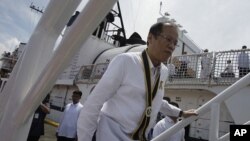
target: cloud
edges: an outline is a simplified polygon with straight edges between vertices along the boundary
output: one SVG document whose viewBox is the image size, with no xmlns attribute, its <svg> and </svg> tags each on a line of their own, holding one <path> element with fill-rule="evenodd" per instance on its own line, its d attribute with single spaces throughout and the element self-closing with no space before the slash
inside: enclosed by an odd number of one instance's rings
<svg viewBox="0 0 250 141">
<path fill-rule="evenodd" d="M 221 51 L 226 50 L 237 49 L 241 48 L 241 45 L 245 44 L 249 45 L 250 43 L 249 36 L 250 30 L 249 26 L 250 22 L 250 15 L 247 14 L 250 8 L 250 1 L 246 0 L 237 1 L 233 0 L 187 0 L 179 0 L 171 1 L 173 0 L 168 0 L 166 8 L 173 18 L 179 23 L 188 31 L 188 35 L 202 48 L 207 48 L 212 51 L 218 51 L 218 49 Z"/>
<path fill-rule="evenodd" d="M 42 15 L 38 13 L 33 11 L 29 8 L 30 4 L 31 4 L 30 1 L 24 0 L 26 1 L 12 0 L 2 0 L 0 4 L 0 34 L 0 54 L 4 51 L 11 51 L 21 42 L 27 42 L 29 39 L 38 21 L 41 16 Z M 41 2 L 45 3 L 49 1 L 48 0 L 44 0 Z M 40 4 L 39 2 L 39 5 L 45 5 L 46 7 L 46 4 Z"/>
<path fill-rule="evenodd" d="M 1 54 L 5 51 L 10 52 L 14 51 L 15 48 L 19 45 L 20 41 L 16 38 L 11 38 L 4 41 L 5 42 L 0 43 L 0 54 Z"/>
<path fill-rule="evenodd" d="M 156 22 L 157 18 L 160 17 L 159 11 L 160 9 L 160 1 L 163 1 L 162 13 L 166 12 L 170 13 L 170 18 L 176 19 L 177 23 L 182 25 L 184 29 L 188 31 L 188 36 L 201 48 L 207 48 L 212 51 L 216 51 L 218 47 L 222 50 L 227 50 L 240 48 L 242 44 L 249 45 L 250 43 L 249 36 L 250 30 L 249 26 L 250 22 L 250 14 L 247 14 L 250 8 L 250 0 L 241 0 L 240 2 L 235 0 L 164 0 L 166 1 L 158 0 L 133 0 L 129 1 L 125 0 L 121 0 L 120 2 L 125 29 L 127 33 L 127 36 L 131 35 L 134 31 L 138 32 L 144 40 L 146 40 L 148 31 L 151 25 Z M 15 38 L 22 42 L 27 42 L 37 23 L 41 15 L 39 13 L 32 11 L 29 7 L 31 1 L 23 0 L 25 1 L 15 0 L 1 0 L 0 7 L 0 36 L 1 50 L 6 49 L 5 42 Z M 44 0 L 40 1 L 36 1 L 35 5 L 41 8 L 45 7 L 49 0 Z"/>
</svg>

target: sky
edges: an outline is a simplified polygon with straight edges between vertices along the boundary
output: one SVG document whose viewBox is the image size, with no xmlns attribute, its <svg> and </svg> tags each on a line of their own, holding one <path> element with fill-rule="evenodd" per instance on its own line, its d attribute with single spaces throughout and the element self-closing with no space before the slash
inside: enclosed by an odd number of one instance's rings
<svg viewBox="0 0 250 141">
<path fill-rule="evenodd" d="M 248 14 L 250 7 L 250 0 L 120 0 L 121 9 L 126 33 L 128 38 L 135 31 L 139 33 L 145 41 L 150 27 L 160 16 L 160 14 L 167 12 L 170 14 L 169 18 L 175 19 L 177 24 L 184 26 L 182 28 L 187 31 L 186 35 L 195 42 L 195 44 L 202 49 L 209 49 L 209 51 L 221 51 L 235 49 L 240 49 L 242 45 L 250 46 L 250 41 L 249 37 L 250 31 L 250 14 Z M 30 4 L 32 3 L 40 8 L 45 9 L 49 0 L 1 0 L 0 5 L 0 55 L 4 51 L 12 51 L 17 47 L 20 42 L 27 42 L 32 34 L 39 20 L 42 15 L 37 12 L 33 11 L 29 8 Z M 160 2 L 162 2 L 162 7 L 160 12 Z M 87 0 L 83 0 L 84 4 Z M 77 9 L 81 9 L 82 5 Z"/>
</svg>

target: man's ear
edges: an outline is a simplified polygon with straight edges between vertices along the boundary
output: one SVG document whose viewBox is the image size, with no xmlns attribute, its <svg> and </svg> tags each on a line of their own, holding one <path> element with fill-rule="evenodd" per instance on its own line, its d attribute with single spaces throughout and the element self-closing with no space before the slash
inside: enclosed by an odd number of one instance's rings
<svg viewBox="0 0 250 141">
<path fill-rule="evenodd" d="M 149 33 L 147 39 L 148 44 L 150 44 L 151 43 L 153 38 L 153 34 Z"/>
</svg>

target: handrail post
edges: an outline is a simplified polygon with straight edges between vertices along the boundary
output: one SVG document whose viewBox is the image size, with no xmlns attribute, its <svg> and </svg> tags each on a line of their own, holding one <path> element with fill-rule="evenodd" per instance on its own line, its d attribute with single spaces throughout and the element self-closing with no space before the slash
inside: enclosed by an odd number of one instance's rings
<svg viewBox="0 0 250 141">
<path fill-rule="evenodd" d="M 210 120 L 211 118 L 210 122 L 209 135 L 209 141 L 218 141 L 219 124 L 220 114 L 220 104 L 218 103 L 213 103 L 211 106 L 211 112 L 210 116 L 211 114 Z"/>
</svg>

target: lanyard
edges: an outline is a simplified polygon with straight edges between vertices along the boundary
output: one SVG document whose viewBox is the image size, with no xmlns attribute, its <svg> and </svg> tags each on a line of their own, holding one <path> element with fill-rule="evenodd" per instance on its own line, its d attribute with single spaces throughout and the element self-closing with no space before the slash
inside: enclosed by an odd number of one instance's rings
<svg viewBox="0 0 250 141">
<path fill-rule="evenodd" d="M 152 109 L 152 101 L 156 94 L 158 88 L 160 76 L 160 74 L 159 72 L 156 76 L 156 81 L 152 91 L 151 79 L 151 75 L 149 65 L 147 54 L 145 49 L 142 53 L 142 57 L 144 69 L 144 71 L 145 87 L 147 88 L 146 93 L 146 107 L 144 112 L 139 126 L 132 135 L 132 139 L 136 140 L 145 141 L 146 141 L 145 133 L 150 120 L 150 117 Z"/>
</svg>

